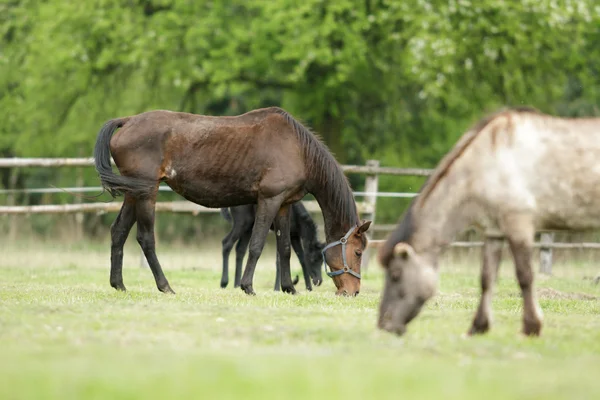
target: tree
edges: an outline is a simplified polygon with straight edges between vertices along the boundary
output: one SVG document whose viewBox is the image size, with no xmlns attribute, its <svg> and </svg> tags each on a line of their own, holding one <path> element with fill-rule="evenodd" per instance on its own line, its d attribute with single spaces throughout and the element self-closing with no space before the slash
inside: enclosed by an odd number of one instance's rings
<svg viewBox="0 0 600 400">
<path fill-rule="evenodd" d="M 526 0 L 519 2 L 452 0 L 370 0 L 358 1 L 292 0 L 201 1 L 171 0 L 96 0 L 85 2 L 67 2 L 59 0 L 7 0 L 0 5 L 0 106 L 7 117 L 0 119 L 0 152 L 24 156 L 90 155 L 97 130 L 109 118 L 159 108 L 227 116 L 270 105 L 280 105 L 320 133 L 341 163 L 362 163 L 368 158 L 379 158 L 383 165 L 432 167 L 468 127 L 485 114 L 502 106 L 529 104 L 549 113 L 576 115 L 595 113 L 600 85 L 598 81 L 600 9 L 593 0 Z M 382 178 L 385 190 L 418 190 L 420 179 Z M 398 200 L 380 199 L 378 217 L 397 218 Z M 362 180 L 352 178 L 352 184 L 358 188 Z M 96 183 L 92 170 L 86 177 Z"/>
</svg>

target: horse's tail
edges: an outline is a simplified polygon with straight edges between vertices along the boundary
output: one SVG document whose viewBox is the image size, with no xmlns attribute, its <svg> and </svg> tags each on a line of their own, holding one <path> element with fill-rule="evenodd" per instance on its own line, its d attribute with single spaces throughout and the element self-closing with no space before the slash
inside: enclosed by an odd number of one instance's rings
<svg viewBox="0 0 600 400">
<path fill-rule="evenodd" d="M 225 207 L 220 209 L 221 216 L 227 221 L 230 222 L 232 221 L 232 217 L 230 213 L 229 208 Z"/>
<path fill-rule="evenodd" d="M 136 197 L 148 194 L 152 188 L 154 183 L 149 180 L 119 175 L 113 172 L 111 165 L 110 141 L 113 134 L 117 129 L 124 126 L 130 118 L 126 118 L 114 119 L 105 123 L 99 131 L 94 150 L 95 166 L 100 178 L 103 187 L 114 198 L 125 193 L 133 194 Z"/>
</svg>

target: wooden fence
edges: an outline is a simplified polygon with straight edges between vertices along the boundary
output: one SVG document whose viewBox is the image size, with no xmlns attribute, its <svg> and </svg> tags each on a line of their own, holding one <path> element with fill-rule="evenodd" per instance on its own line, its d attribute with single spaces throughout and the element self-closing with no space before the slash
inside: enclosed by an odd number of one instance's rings
<svg viewBox="0 0 600 400">
<path fill-rule="evenodd" d="M 366 175 L 364 192 L 354 192 L 356 196 L 363 196 L 363 201 L 357 203 L 357 207 L 363 218 L 373 220 L 372 231 L 391 231 L 396 225 L 375 225 L 377 197 L 415 197 L 417 193 L 383 193 L 378 191 L 378 175 L 411 176 L 427 177 L 432 173 L 431 169 L 381 167 L 378 160 L 368 160 L 365 166 L 353 165 L 342 165 L 344 172 L 348 174 L 361 174 Z M 12 196 L 17 193 L 53 193 L 94 191 L 102 188 L 83 188 L 79 183 L 78 187 L 65 189 L 57 188 L 20 189 L 9 188 L 0 192 L 8 195 L 8 204 L 0 207 L 0 215 L 76 213 L 93 212 L 97 213 L 118 212 L 122 203 L 118 202 L 105 203 L 101 202 L 89 203 L 82 203 L 80 198 L 76 198 L 76 204 L 19 206 L 13 204 Z M 94 158 L 0 158 L 0 168 L 61 167 L 93 167 Z M 552 267 L 552 249 L 600 249 L 600 243 L 553 243 L 553 232 L 541 232 L 540 242 L 535 243 L 535 247 L 540 248 L 540 272 L 551 275 Z M 207 208 L 188 201 L 173 201 L 169 202 L 156 202 L 156 212 L 182 212 L 196 215 L 200 213 L 219 212 L 219 208 Z M 451 247 L 481 247 L 483 242 L 453 242 Z M 303 201 L 309 212 L 321 212 L 317 202 L 313 201 Z M 380 246 L 383 240 L 369 240 L 370 247 L 374 248 Z M 369 250 L 365 256 L 367 265 L 371 255 Z M 170 188 L 161 186 L 160 190 L 170 190 Z"/>
</svg>

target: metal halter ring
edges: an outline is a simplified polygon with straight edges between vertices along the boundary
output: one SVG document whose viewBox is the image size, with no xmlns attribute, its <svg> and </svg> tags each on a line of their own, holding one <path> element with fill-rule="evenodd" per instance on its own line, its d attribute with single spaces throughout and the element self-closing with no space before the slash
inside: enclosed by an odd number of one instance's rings
<svg viewBox="0 0 600 400">
<path fill-rule="evenodd" d="M 346 246 L 348 239 L 353 232 L 356 227 L 352 227 L 340 240 L 330 243 L 323 248 L 322 253 L 324 268 L 325 272 L 328 276 L 332 278 L 336 276 L 340 275 L 344 273 L 348 273 L 356 278 L 361 279 L 361 275 L 352 270 L 348 265 L 346 257 Z M 328 272 L 327 265 L 325 253 L 328 249 L 337 245 L 341 243 L 342 249 L 342 255 L 343 263 L 344 267 L 340 270 Z"/>
</svg>

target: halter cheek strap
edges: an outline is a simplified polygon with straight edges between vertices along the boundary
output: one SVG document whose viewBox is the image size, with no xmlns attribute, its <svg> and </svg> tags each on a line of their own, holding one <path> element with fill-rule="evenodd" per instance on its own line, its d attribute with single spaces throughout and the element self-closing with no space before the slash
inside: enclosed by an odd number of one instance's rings
<svg viewBox="0 0 600 400">
<path fill-rule="evenodd" d="M 352 227 L 340 240 L 330 243 L 323 248 L 322 253 L 324 268 L 326 274 L 330 277 L 338 276 L 344 273 L 348 273 L 356 278 L 361 279 L 361 275 L 352 270 L 348 265 L 346 257 L 346 244 L 348 239 L 353 232 L 356 227 Z M 343 268 L 339 270 L 335 271 L 329 271 L 328 272 L 325 251 L 335 246 L 341 244 L 342 250 Z"/>
</svg>

